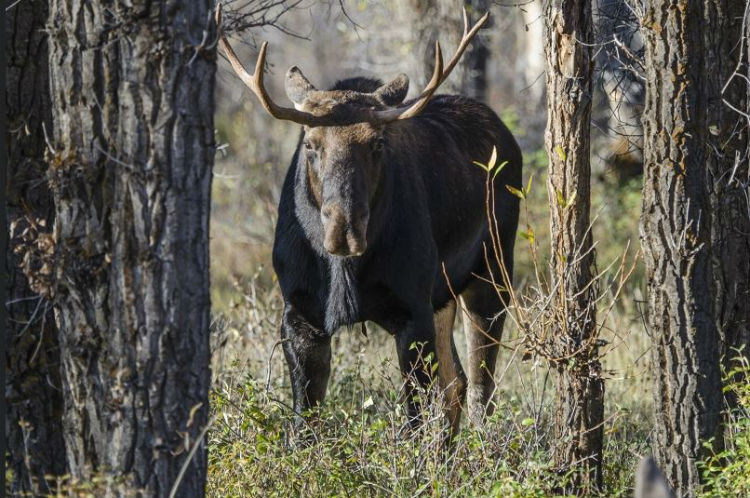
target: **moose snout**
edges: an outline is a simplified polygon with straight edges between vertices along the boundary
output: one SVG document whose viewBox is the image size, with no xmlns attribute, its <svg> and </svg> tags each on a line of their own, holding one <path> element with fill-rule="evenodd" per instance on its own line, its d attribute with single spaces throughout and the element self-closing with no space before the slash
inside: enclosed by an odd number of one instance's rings
<svg viewBox="0 0 750 498">
<path fill-rule="evenodd" d="M 361 216 L 348 216 L 338 203 L 331 204 L 327 203 L 321 209 L 321 218 L 324 229 L 324 248 L 331 254 L 339 256 L 359 256 L 364 253 L 367 246 L 366 238 L 367 220 L 367 215 Z"/>
</svg>

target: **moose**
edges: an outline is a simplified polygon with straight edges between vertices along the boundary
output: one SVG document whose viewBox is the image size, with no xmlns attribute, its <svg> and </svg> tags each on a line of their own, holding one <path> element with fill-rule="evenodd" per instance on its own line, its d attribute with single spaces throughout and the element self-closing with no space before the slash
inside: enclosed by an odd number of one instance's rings
<svg viewBox="0 0 750 498">
<path fill-rule="evenodd" d="M 415 99 L 405 101 L 410 81 L 403 73 L 386 83 L 376 79 L 357 77 L 339 81 L 329 90 L 317 90 L 296 66 L 287 71 L 284 90 L 294 107 L 284 107 L 272 101 L 262 82 L 268 42 L 261 45 L 253 75 L 248 73 L 223 35 L 218 40 L 236 73 L 274 118 L 299 123 L 303 128 L 281 191 L 272 260 L 284 300 L 281 336 L 292 385 L 295 413 L 302 414 L 324 400 L 330 371 L 332 335 L 341 327 L 372 321 L 394 336 L 402 375 L 415 381 L 406 385 L 409 393 L 433 380 L 425 358 L 437 358 L 437 378 L 445 393 L 445 411 L 453 433 L 458 429 L 462 406 L 467 405 L 470 419 L 480 421 L 492 410 L 493 378 L 510 282 L 495 285 L 500 275 L 512 276 L 514 243 L 519 215 L 519 201 L 505 186 L 522 188 L 522 153 L 513 136 L 494 111 L 482 103 L 458 95 L 435 95 L 490 14 L 485 14 L 471 29 L 464 11 L 464 34 L 452 59 L 444 66 L 440 45 L 436 42 L 434 71 L 426 87 Z M 459 295 L 461 300 L 468 347 L 468 377 L 460 364 L 452 333 Z M 488 175 L 472 162 L 490 157 L 494 147 L 505 165 L 492 180 L 495 195 L 487 197 Z M 502 257 L 492 257 L 490 218 L 496 221 Z M 419 419 L 419 405 L 407 394 L 407 413 L 412 424 Z"/>
</svg>

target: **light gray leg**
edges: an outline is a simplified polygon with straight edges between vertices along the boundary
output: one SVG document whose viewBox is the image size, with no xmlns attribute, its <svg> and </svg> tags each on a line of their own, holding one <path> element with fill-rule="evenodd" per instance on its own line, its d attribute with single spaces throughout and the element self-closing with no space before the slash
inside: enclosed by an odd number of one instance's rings
<svg viewBox="0 0 750 498">
<path fill-rule="evenodd" d="M 456 302 L 451 299 L 445 307 L 437 311 L 434 315 L 434 319 L 436 335 L 436 355 L 438 362 L 438 378 L 445 397 L 445 412 L 451 427 L 451 436 L 456 436 L 460 424 L 461 410 L 466 394 L 466 378 L 458 357 L 453 337 L 453 328 L 456 311 Z"/>
</svg>

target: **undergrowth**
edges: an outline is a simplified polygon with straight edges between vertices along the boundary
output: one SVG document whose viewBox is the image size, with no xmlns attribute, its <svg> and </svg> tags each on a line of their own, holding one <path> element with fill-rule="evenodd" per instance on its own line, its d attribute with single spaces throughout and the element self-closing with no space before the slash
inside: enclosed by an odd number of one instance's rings
<svg viewBox="0 0 750 498">
<path fill-rule="evenodd" d="M 264 380 L 248 374 L 223 381 L 213 394 L 213 405 L 218 420 L 210 433 L 209 487 L 207 495 L 227 497 L 254 496 L 277 497 L 301 496 L 432 497 L 462 496 L 535 497 L 556 496 L 555 490 L 564 488 L 565 476 L 556 475 L 550 467 L 549 440 L 552 425 L 544 414 L 548 410 L 534 411 L 518 397 L 498 398 L 496 411 L 481 428 L 466 424 L 448 449 L 444 444 L 445 427 L 439 401 L 430 405 L 419 430 L 406 430 L 399 383 L 392 382 L 389 373 L 395 367 L 384 362 L 376 371 L 355 365 L 340 373 L 341 381 L 333 385 L 326 402 L 308 428 L 312 435 L 307 444 L 299 444 L 293 435 L 294 415 L 283 395 L 267 387 Z M 644 440 L 610 438 L 605 457 L 607 481 L 601 496 L 629 496 L 635 460 L 646 450 Z"/>
<path fill-rule="evenodd" d="M 727 497 L 743 497 L 750 496 L 750 362 L 747 357 L 740 355 L 735 359 L 731 368 L 724 374 L 724 388 L 725 398 L 731 401 L 731 406 L 726 411 L 726 426 L 723 451 L 714 452 L 712 442 L 707 442 L 706 446 L 712 453 L 702 467 L 705 492 L 708 496 Z"/>
</svg>

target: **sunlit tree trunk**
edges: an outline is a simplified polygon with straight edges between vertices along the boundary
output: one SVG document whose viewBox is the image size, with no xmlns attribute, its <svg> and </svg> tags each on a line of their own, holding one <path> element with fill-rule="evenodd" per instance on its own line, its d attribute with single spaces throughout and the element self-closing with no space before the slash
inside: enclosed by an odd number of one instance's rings
<svg viewBox="0 0 750 498">
<path fill-rule="evenodd" d="M 740 119 L 722 102 L 722 97 L 744 110 L 748 104 L 745 83 L 722 90 L 737 65 L 744 4 L 722 0 L 648 0 L 643 25 L 646 48 L 646 106 L 644 115 L 645 169 L 641 228 L 648 283 L 648 325 L 654 341 L 654 374 L 656 378 L 656 439 L 654 447 L 658 460 L 679 496 L 695 497 L 701 480 L 698 463 L 710 451 L 703 445 L 713 438 L 714 446 L 722 445 L 722 403 L 720 358 L 732 346 L 748 340 L 748 267 L 749 227 L 747 196 L 747 129 L 737 125 Z"/>
<path fill-rule="evenodd" d="M 105 495 L 124 496 L 130 488 L 142 489 L 148 497 L 168 497 L 184 464 L 189 460 L 175 496 L 194 498 L 203 496 L 206 477 L 207 451 L 203 431 L 207 424 L 209 379 L 209 211 L 211 172 L 215 150 L 213 121 L 216 54 L 212 2 L 90 2 L 82 0 L 51 0 L 49 24 L 51 85 L 54 114 L 53 148 L 49 176 L 55 202 L 56 286 L 55 311 L 61 339 L 65 400 L 64 433 L 71 476 L 85 480 L 100 473 L 114 476 Z"/>
<path fill-rule="evenodd" d="M 545 7 L 545 43 L 548 119 L 545 140 L 549 161 L 548 193 L 551 211 L 552 265 L 557 302 L 556 358 L 552 359 L 558 373 L 558 383 L 555 422 L 554 464 L 562 472 L 571 472 L 571 490 L 583 494 L 601 486 L 604 387 L 596 342 L 596 284 L 591 282 L 595 274 L 595 260 L 590 229 L 590 132 L 593 64 L 591 43 L 593 39 L 591 0 L 550 0 Z"/>
<path fill-rule="evenodd" d="M 51 132 L 51 118 L 47 58 L 47 38 L 44 30 L 48 9 L 47 0 L 27 0 L 16 3 L 4 12 L 7 82 L 5 98 L 8 133 L 6 137 L 8 152 L 6 195 L 10 238 L 6 254 L 8 326 L 6 330 L 6 380 L 5 395 L 9 468 L 13 471 L 12 493 L 18 496 L 25 494 L 36 496 L 50 492 L 43 476 L 65 474 L 65 453 L 61 427 L 63 404 L 60 377 L 59 346 L 51 303 L 50 268 L 51 230 L 54 208 L 46 179 L 44 127 Z"/>
</svg>

